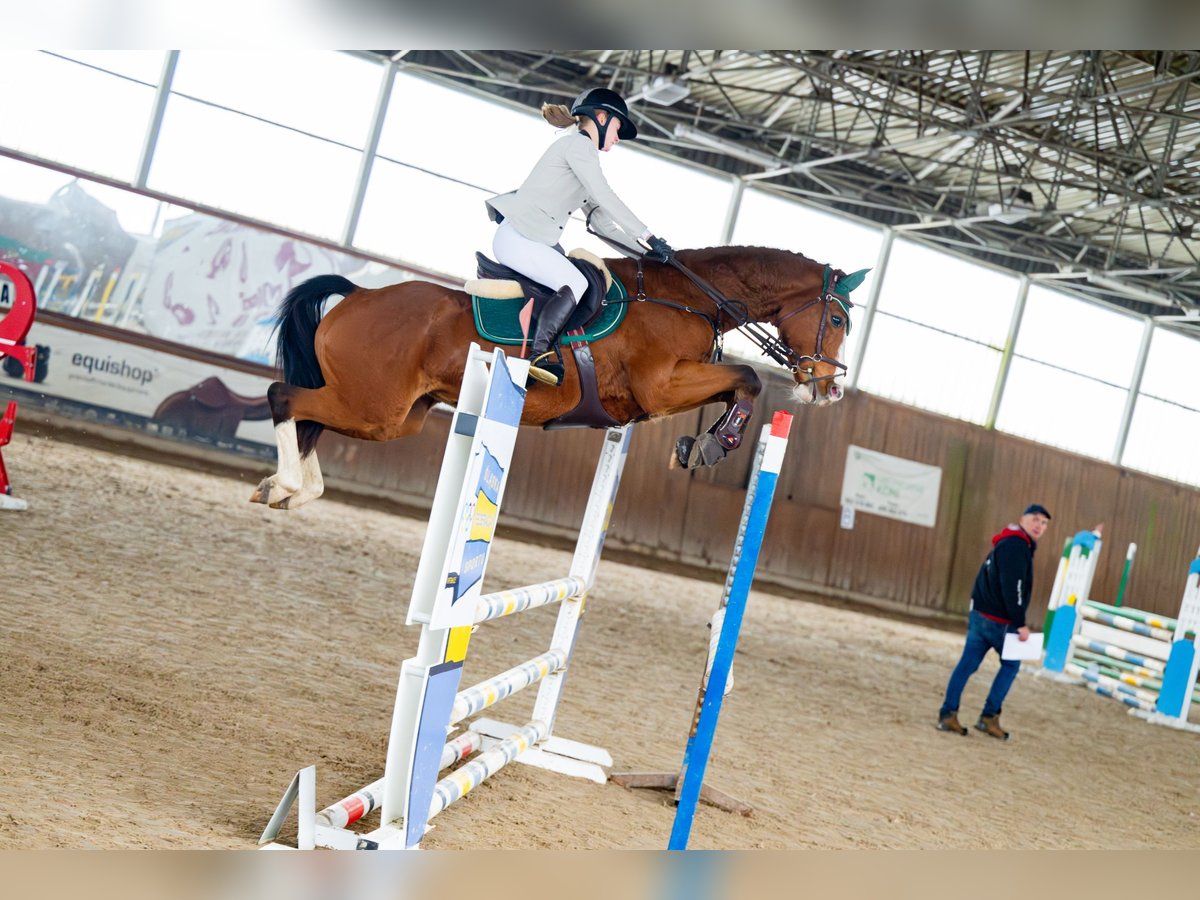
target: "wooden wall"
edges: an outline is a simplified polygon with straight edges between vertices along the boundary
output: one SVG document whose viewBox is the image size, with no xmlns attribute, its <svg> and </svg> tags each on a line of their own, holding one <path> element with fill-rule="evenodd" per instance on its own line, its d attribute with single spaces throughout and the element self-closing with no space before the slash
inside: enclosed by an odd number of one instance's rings
<svg viewBox="0 0 1200 900">
<path fill-rule="evenodd" d="M 1126 604 L 1172 616 L 1177 611 L 1189 562 L 1200 544 L 1200 491 L 857 392 L 826 409 L 794 409 L 787 380 L 769 376 L 751 432 L 779 408 L 795 411 L 793 432 L 759 566 L 759 579 L 784 587 L 932 615 L 961 615 L 967 608 L 970 588 L 995 532 L 1017 519 L 1028 502 L 1043 502 L 1055 517 L 1037 553 L 1032 622 L 1040 621 L 1065 537 L 1104 521 L 1105 544 L 1092 596 L 1110 602 L 1115 596 L 1128 543 L 1137 542 L 1138 553 L 1126 594 Z M 699 412 L 637 426 L 610 530 L 610 544 L 660 559 L 723 570 L 727 565 L 743 501 L 753 438 L 717 468 L 691 473 L 667 467 L 675 437 L 704 430 L 721 411 L 715 405 Z M 546 431 L 528 429 L 519 438 L 501 522 L 569 535 L 581 517 L 602 436 L 598 430 Z M 427 506 L 434 489 L 450 416 L 435 412 L 421 436 L 387 444 L 371 444 L 326 434 L 319 447 L 330 486 L 388 497 L 415 506 Z M 859 513 L 852 531 L 839 528 L 841 483 L 849 443 L 943 468 L 936 527 L 928 528 Z"/>
</svg>

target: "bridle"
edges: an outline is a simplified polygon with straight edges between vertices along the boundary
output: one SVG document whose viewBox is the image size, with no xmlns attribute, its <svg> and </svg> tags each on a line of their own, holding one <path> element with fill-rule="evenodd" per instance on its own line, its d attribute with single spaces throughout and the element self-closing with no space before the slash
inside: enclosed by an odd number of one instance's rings
<svg viewBox="0 0 1200 900">
<path fill-rule="evenodd" d="M 819 382 L 834 379 L 848 371 L 846 364 L 823 353 L 823 343 L 830 304 L 836 303 L 846 316 L 846 333 L 850 328 L 849 310 L 855 305 L 847 297 L 836 294 L 837 281 L 846 274 L 826 264 L 821 293 L 815 298 L 773 321 L 777 330 L 787 320 L 806 311 L 817 304 L 821 304 L 821 316 L 813 354 L 799 354 L 781 338 L 772 334 L 750 318 L 746 305 L 740 301 L 730 300 L 716 288 L 672 256 L 667 263 L 686 277 L 712 301 L 718 310 L 716 319 L 694 308 L 646 296 L 644 290 L 643 265 L 645 254 L 639 249 L 634 249 L 612 240 L 590 228 L 590 214 L 586 225 L 587 231 L 611 246 L 634 259 L 637 265 L 637 293 L 633 302 L 652 302 L 703 317 L 714 330 L 714 352 L 719 355 L 721 333 L 720 319 L 725 316 L 734 323 L 734 327 L 758 347 L 762 353 L 791 371 L 793 376 L 806 375 L 805 384 L 815 385 Z M 814 375 L 815 367 L 822 362 L 834 367 L 834 374 L 820 376 Z"/>
<path fill-rule="evenodd" d="M 735 323 L 735 327 L 757 346 L 768 357 L 791 370 L 793 374 L 804 373 L 811 384 L 835 378 L 847 372 L 847 366 L 839 359 L 823 354 L 823 343 L 830 304 L 834 303 L 841 307 L 849 323 L 849 310 L 854 304 L 847 298 L 838 296 L 833 289 L 838 277 L 845 274 L 826 266 L 823 290 L 817 297 L 773 321 L 777 330 L 789 319 L 821 303 L 821 317 L 812 354 L 799 354 L 780 337 L 773 335 L 756 322 L 751 320 L 744 304 L 726 297 L 712 285 L 672 257 L 668 263 L 695 284 L 717 307 L 719 316 L 725 316 Z M 834 367 L 834 374 L 822 376 L 813 375 L 816 365 L 824 362 Z M 640 277 L 642 260 L 638 259 L 638 271 Z"/>
</svg>

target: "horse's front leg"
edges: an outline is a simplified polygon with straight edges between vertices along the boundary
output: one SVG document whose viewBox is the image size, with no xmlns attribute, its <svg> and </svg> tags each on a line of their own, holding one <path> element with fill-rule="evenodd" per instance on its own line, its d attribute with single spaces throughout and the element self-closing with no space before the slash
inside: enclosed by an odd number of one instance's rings
<svg viewBox="0 0 1200 900">
<path fill-rule="evenodd" d="M 695 437 L 683 436 L 677 440 L 671 465 L 686 468 L 714 465 L 723 460 L 728 452 L 739 447 L 746 427 L 753 413 L 753 402 L 762 390 L 761 380 L 753 368 L 745 365 L 708 364 L 684 361 L 677 364 L 665 389 L 671 412 L 678 412 L 720 401 L 727 403 L 727 409 L 706 432 Z"/>
</svg>

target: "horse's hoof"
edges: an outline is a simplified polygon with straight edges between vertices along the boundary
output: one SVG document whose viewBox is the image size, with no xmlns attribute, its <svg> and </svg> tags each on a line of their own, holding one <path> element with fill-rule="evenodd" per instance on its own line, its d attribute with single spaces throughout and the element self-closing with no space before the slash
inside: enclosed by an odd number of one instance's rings
<svg viewBox="0 0 1200 900">
<path fill-rule="evenodd" d="M 270 476 L 260 483 L 250 498 L 250 502 L 265 504 L 272 508 L 286 508 L 285 501 L 299 490 L 299 486 L 293 490 L 279 483 L 276 476 Z"/>
<path fill-rule="evenodd" d="M 689 452 L 687 468 L 693 468 L 716 465 L 726 457 L 728 451 L 722 446 L 717 438 L 711 434 L 701 434 L 694 440 Z"/>
<path fill-rule="evenodd" d="M 670 468 L 681 468 L 686 469 L 690 467 L 689 462 L 696 439 L 689 436 L 683 436 L 677 439 L 671 461 Z"/>
</svg>

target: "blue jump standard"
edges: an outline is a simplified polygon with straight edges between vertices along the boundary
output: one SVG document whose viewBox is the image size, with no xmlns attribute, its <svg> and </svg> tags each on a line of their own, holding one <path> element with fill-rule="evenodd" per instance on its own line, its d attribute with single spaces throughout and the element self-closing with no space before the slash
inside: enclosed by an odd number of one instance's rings
<svg viewBox="0 0 1200 900">
<path fill-rule="evenodd" d="M 687 743 L 682 766 L 682 786 L 668 846 L 668 850 L 686 850 L 692 824 L 700 795 L 748 597 L 778 478 L 778 472 L 759 471 L 740 554 L 737 560 L 719 639 L 694 735 Z"/>
</svg>

